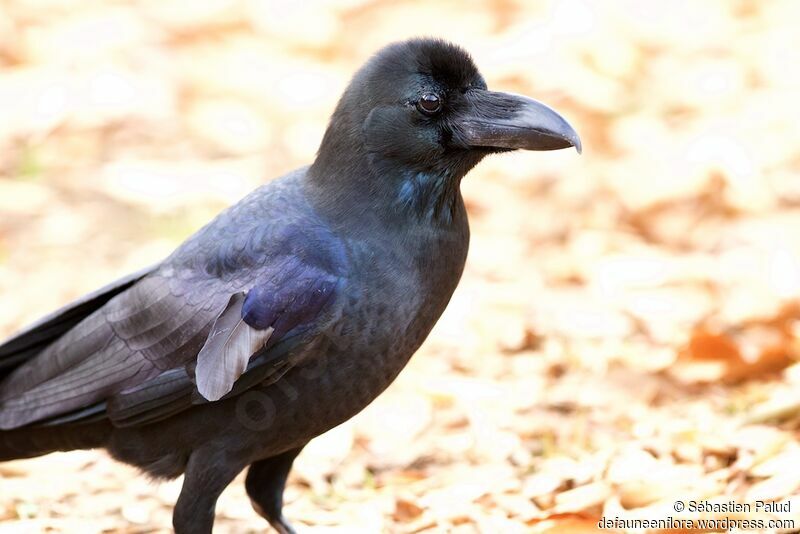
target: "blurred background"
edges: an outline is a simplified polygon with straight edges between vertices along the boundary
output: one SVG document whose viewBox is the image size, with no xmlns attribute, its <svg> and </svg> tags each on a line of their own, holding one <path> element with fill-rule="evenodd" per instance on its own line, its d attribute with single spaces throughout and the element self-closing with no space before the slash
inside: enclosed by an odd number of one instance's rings
<svg viewBox="0 0 800 534">
<path fill-rule="evenodd" d="M 448 38 L 470 50 L 491 88 L 528 94 L 557 108 L 583 136 L 584 156 L 571 151 L 499 155 L 486 160 L 462 182 L 474 234 L 466 272 L 448 310 L 419 354 L 392 387 L 360 416 L 311 443 L 300 457 L 287 492 L 287 514 L 303 532 L 490 533 L 594 531 L 600 516 L 628 518 L 700 517 L 671 510 L 675 499 L 795 500 L 791 512 L 776 515 L 800 525 L 800 364 L 800 104 L 800 5 L 790 1 L 440 1 L 94 0 L 0 0 L 0 334 L 6 335 L 46 312 L 133 269 L 158 261 L 213 215 L 266 180 L 312 161 L 330 113 L 354 69 L 390 41 L 424 35 Z M 157 486 L 99 452 L 77 452 L 0 465 L 0 532 L 167 532 L 180 481 Z M 237 480 L 218 505 L 217 532 L 264 531 Z"/>
</svg>

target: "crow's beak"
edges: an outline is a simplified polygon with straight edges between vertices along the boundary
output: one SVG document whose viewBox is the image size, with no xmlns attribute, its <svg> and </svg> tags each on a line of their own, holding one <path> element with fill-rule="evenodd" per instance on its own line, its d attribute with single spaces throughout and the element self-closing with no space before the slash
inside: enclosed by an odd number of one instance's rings
<svg viewBox="0 0 800 534">
<path fill-rule="evenodd" d="M 566 120 L 548 106 L 524 96 L 506 93 L 474 89 L 466 94 L 469 103 L 457 125 L 464 142 L 472 147 L 482 147 L 506 149 L 545 150 L 555 150 L 573 146 L 580 154 L 582 149 L 579 135 Z"/>
</svg>

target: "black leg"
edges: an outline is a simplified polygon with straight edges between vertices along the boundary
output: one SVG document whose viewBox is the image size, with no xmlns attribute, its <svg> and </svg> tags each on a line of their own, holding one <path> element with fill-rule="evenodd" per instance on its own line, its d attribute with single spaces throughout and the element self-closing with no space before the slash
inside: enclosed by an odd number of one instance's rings
<svg viewBox="0 0 800 534">
<path fill-rule="evenodd" d="M 294 460 L 303 447 L 299 447 L 285 452 L 276 456 L 255 462 L 250 467 L 246 477 L 245 486 L 253 506 L 257 513 L 263 517 L 281 534 L 295 534 L 295 531 L 282 515 L 284 488 Z"/>
<path fill-rule="evenodd" d="M 225 459 L 224 455 L 210 453 L 200 450 L 192 453 L 187 464 L 182 489 L 173 513 L 173 526 L 176 534 L 212 534 L 215 508 L 218 497 L 244 467 Z"/>
</svg>

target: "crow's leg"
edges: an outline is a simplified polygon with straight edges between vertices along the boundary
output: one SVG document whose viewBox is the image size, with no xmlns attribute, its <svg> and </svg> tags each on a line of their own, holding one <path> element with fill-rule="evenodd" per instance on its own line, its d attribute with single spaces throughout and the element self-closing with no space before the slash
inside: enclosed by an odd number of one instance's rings
<svg viewBox="0 0 800 534">
<path fill-rule="evenodd" d="M 281 534 L 295 534 L 295 531 L 282 514 L 284 488 L 294 460 L 303 447 L 299 447 L 275 456 L 252 463 L 246 477 L 245 487 L 252 504 L 257 513 L 263 517 Z"/>
<path fill-rule="evenodd" d="M 244 465 L 235 462 L 219 452 L 214 453 L 202 450 L 193 451 L 187 463 L 183 485 L 173 513 L 173 525 L 176 534 L 211 534 L 213 526 L 216 502 L 222 492 L 238 474 L 243 469 Z"/>
</svg>

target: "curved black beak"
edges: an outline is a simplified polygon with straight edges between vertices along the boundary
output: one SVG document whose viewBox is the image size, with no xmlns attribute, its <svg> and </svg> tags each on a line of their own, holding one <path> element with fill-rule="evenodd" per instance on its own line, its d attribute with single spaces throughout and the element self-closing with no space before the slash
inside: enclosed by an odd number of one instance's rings
<svg viewBox="0 0 800 534">
<path fill-rule="evenodd" d="M 468 146 L 505 149 L 544 150 L 555 150 L 574 146 L 580 154 L 582 149 L 580 138 L 572 126 L 560 115 L 544 104 L 524 96 L 507 93 L 473 89 L 466 94 L 468 104 L 456 125 L 462 139 Z"/>
</svg>

